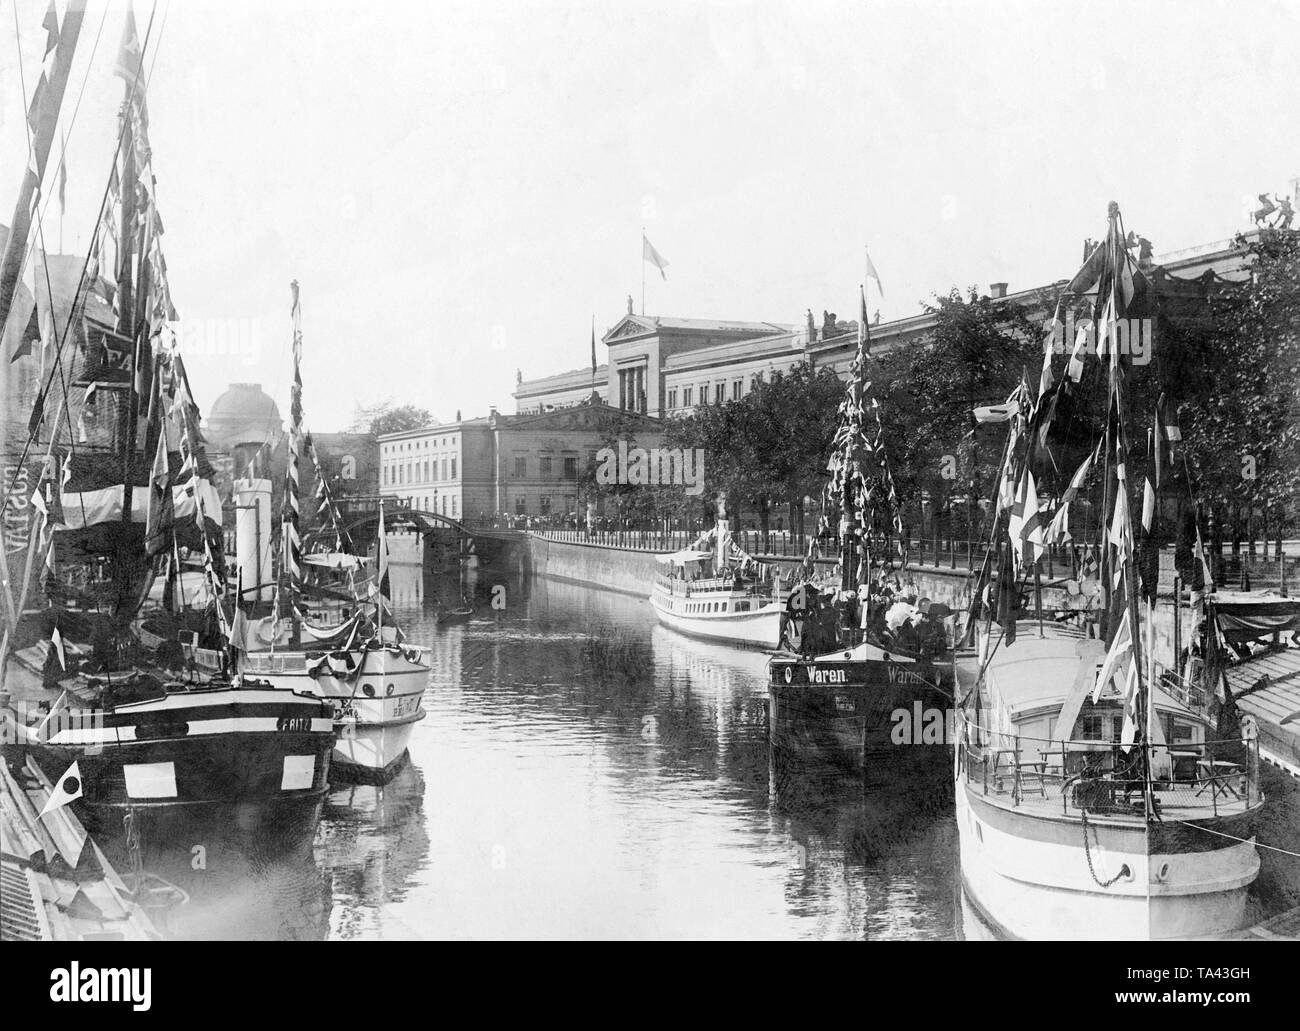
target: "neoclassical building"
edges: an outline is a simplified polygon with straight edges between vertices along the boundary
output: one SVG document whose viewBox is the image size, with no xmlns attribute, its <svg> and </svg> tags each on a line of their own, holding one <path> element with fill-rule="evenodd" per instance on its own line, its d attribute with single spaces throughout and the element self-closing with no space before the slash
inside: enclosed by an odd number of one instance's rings
<svg viewBox="0 0 1300 1031">
<path fill-rule="evenodd" d="M 798 325 L 643 315 L 628 311 L 602 337 L 608 361 L 597 369 L 597 392 L 614 408 L 665 418 L 703 405 L 741 399 L 763 377 L 805 361 L 846 376 L 856 347 L 858 324 L 824 311 L 819 319 L 809 310 Z M 1210 273 L 1229 279 L 1246 275 L 1241 255 L 1230 240 L 1222 240 L 1154 257 L 1154 264 L 1173 276 L 1189 279 Z M 562 409 L 577 402 L 581 384 L 591 385 L 592 372 L 588 369 L 531 379 L 519 379 L 514 395 L 519 415 Z M 871 324 L 872 347 L 875 354 L 925 341 L 933 329 L 936 317 L 923 311 L 915 316 Z M 1065 280 L 1008 294 L 1007 283 L 989 284 L 988 295 L 1017 301 L 1031 310 L 1045 309 Z"/>
<path fill-rule="evenodd" d="M 461 520 L 498 515 L 537 517 L 582 515 L 580 479 L 614 432 L 636 446 L 653 447 L 662 439 L 662 424 L 657 418 L 608 406 L 597 392 L 589 392 L 584 402 L 546 411 L 506 415 L 493 408 L 487 417 L 460 420 L 419 429 L 379 437 L 380 492 L 416 508 Z"/>
</svg>

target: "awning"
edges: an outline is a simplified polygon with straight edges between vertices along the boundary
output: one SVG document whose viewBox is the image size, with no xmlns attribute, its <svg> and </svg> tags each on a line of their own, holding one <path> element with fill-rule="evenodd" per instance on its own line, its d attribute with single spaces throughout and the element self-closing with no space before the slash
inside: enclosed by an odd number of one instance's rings
<svg viewBox="0 0 1300 1031">
<path fill-rule="evenodd" d="M 657 561 L 661 563 L 681 566 L 694 561 L 712 560 L 714 555 L 710 552 L 689 549 L 685 549 L 674 553 L 655 556 Z"/>
</svg>

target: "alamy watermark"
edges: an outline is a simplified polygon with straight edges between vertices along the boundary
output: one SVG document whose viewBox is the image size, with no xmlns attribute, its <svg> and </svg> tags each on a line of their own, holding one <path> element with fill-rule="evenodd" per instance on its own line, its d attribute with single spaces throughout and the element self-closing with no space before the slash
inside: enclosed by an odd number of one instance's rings
<svg viewBox="0 0 1300 1031">
<path fill-rule="evenodd" d="M 601 485 L 681 485 L 687 495 L 697 496 L 704 491 L 704 453 L 702 449 L 676 449 L 628 447 L 627 441 L 619 441 L 617 449 L 603 448 L 596 453 L 596 482 Z"/>
<path fill-rule="evenodd" d="M 1147 365 L 1151 360 L 1153 344 L 1153 324 L 1151 319 L 1139 318 L 1113 319 L 1101 330 L 1097 322 L 1091 319 L 1075 320 L 1073 314 L 1067 314 L 1064 319 L 1053 318 L 1047 322 L 1046 330 L 1050 338 L 1053 352 L 1057 354 L 1073 354 L 1077 348 L 1081 354 L 1106 355 L 1116 353 L 1129 356 L 1135 365 Z"/>
</svg>

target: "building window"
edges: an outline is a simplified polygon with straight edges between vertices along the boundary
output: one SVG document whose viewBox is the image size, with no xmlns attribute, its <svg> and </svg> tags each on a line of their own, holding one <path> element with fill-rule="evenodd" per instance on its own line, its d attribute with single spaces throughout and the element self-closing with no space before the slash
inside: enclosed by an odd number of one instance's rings
<svg viewBox="0 0 1300 1031">
<path fill-rule="evenodd" d="M 732 386 L 731 399 L 734 401 L 741 400 L 743 381 L 738 379 L 732 382 Z"/>
<path fill-rule="evenodd" d="M 430 480 L 430 462 L 426 459 L 423 464 L 423 475 L 426 482 Z"/>
<path fill-rule="evenodd" d="M 576 480 L 578 476 L 577 461 L 577 457 L 564 457 L 564 479 L 569 480 Z"/>
<path fill-rule="evenodd" d="M 551 495 L 542 495 L 539 500 L 539 510 L 541 515 L 545 516 L 550 514 L 551 510 Z"/>
<path fill-rule="evenodd" d="M 514 462 L 514 476 L 520 478 L 526 477 L 526 457 L 515 457 Z"/>
<path fill-rule="evenodd" d="M 693 404 L 693 387 L 687 386 L 682 389 L 683 397 L 683 407 L 690 408 Z"/>
<path fill-rule="evenodd" d="M 516 515 L 526 515 L 526 500 L 524 496 L 520 496 L 515 498 L 515 509 Z"/>
<path fill-rule="evenodd" d="M 552 476 L 552 457 L 542 457 L 540 460 L 540 470 L 539 475 L 544 478 L 548 478 Z"/>
<path fill-rule="evenodd" d="M 714 404 L 722 404 L 725 399 L 725 382 L 716 382 L 714 385 Z"/>
<path fill-rule="evenodd" d="M 676 409 L 677 405 L 677 392 L 676 388 L 672 388 L 667 391 L 667 407 L 669 410 Z"/>
<path fill-rule="evenodd" d="M 699 385 L 699 405 L 707 405 L 709 401 L 709 386 L 706 382 Z"/>
<path fill-rule="evenodd" d="M 450 479 L 454 480 L 457 479 L 457 460 L 454 455 L 450 460 Z"/>
</svg>

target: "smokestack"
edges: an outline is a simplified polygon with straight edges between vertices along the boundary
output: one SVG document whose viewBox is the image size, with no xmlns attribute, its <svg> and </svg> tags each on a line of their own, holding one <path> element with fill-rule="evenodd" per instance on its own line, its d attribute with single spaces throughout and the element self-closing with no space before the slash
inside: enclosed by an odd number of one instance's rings
<svg viewBox="0 0 1300 1031">
<path fill-rule="evenodd" d="M 1005 298 L 1007 293 L 1008 284 L 1005 282 L 990 283 L 990 296 L 996 299 Z"/>
</svg>

